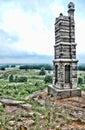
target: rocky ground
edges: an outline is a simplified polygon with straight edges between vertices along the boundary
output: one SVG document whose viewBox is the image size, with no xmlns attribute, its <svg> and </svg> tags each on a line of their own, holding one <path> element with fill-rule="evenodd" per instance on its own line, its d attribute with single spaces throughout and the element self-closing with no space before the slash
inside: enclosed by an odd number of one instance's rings
<svg viewBox="0 0 85 130">
<path fill-rule="evenodd" d="M 48 95 L 47 94 L 47 90 L 45 89 L 46 90 L 36 92 L 26 97 L 25 101 L 15 101 L 11 99 L 6 99 L 1 98 L 0 100 L 1 104 L 0 105 L 2 105 L 4 109 L 3 115 L 0 118 L 0 130 L 85 130 L 85 92 L 84 94 L 83 92 L 81 97 L 77 97 L 61 99 L 57 99 Z"/>
</svg>

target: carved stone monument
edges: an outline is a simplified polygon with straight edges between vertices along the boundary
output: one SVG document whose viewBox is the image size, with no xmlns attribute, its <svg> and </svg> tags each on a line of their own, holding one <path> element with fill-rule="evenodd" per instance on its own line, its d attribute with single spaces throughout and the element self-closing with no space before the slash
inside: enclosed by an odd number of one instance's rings
<svg viewBox="0 0 85 130">
<path fill-rule="evenodd" d="M 53 85 L 48 86 L 48 94 L 50 94 L 58 98 L 63 98 L 77 96 L 81 96 L 81 91 L 78 87 L 77 89 L 77 64 L 78 60 L 76 58 L 76 51 L 75 34 L 75 28 L 74 15 L 75 7 L 73 3 L 71 1 L 68 5 L 68 16 L 64 16 L 61 12 L 60 15 L 55 21 L 55 36 L 54 55 L 53 66 L 54 64 L 54 72 Z"/>
</svg>

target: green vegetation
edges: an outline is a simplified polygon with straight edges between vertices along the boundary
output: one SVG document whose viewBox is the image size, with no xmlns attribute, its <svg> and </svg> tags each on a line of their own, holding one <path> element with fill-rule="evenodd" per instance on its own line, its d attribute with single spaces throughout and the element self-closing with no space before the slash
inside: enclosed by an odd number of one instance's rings
<svg viewBox="0 0 85 130">
<path fill-rule="evenodd" d="M 44 82 L 45 77 L 47 74 L 52 75 L 52 73 L 49 73 L 48 70 L 45 70 L 45 75 L 39 75 L 40 71 L 44 69 L 39 70 L 41 69 L 37 70 L 39 69 L 30 69 L 24 70 L 26 69 L 20 69 L 17 67 L 10 67 L 8 68 L 4 71 L 0 70 L 0 96 L 3 97 L 1 96 L 9 97 L 13 98 L 17 100 L 24 100 L 25 97 L 35 91 L 41 90 L 45 88 L 46 86 L 47 88 L 47 85 L 45 81 Z"/>
<path fill-rule="evenodd" d="M 17 77 L 19 76 L 15 76 L 15 77 L 11 74 L 9 77 L 9 82 L 27 82 L 27 77 L 23 76 Z"/>
<path fill-rule="evenodd" d="M 78 87 L 80 87 L 84 92 L 85 90 L 85 71 L 78 71 Z"/>
<path fill-rule="evenodd" d="M 39 75 L 45 75 L 46 73 L 45 69 L 46 68 L 42 67 L 39 73 Z"/>
<path fill-rule="evenodd" d="M 52 80 L 53 74 L 53 72 L 52 71 L 45 68 L 46 67 L 42 67 L 39 69 L 20 69 L 19 67 L 11 66 L 4 70 L 0 70 L 0 97 L 1 97 L 19 100 L 25 100 L 25 97 L 34 92 L 35 91 L 44 89 L 50 83 L 52 83 L 53 79 Z M 63 109 L 55 105 L 55 99 L 51 98 L 51 100 L 50 99 L 49 95 L 45 100 L 45 103 L 43 108 L 36 100 L 31 99 L 25 102 L 32 104 L 32 110 L 37 113 L 35 113 L 31 118 L 35 123 L 35 130 L 43 129 L 41 128 L 48 129 L 53 129 L 57 130 L 58 124 L 60 125 L 58 126 L 63 126 L 64 124 L 68 124 L 72 122 L 75 119 L 69 113 L 69 108 L 64 107 Z M 30 116 L 28 112 L 26 113 L 22 112 L 11 117 L 5 113 L 3 106 L 1 104 L 0 109 L 0 129 L 4 128 L 4 130 L 7 130 L 9 121 L 13 121 L 17 122 L 21 120 L 22 117 L 24 117 L 28 119 L 30 118 Z M 85 91 L 85 72 L 83 71 L 78 71 L 78 87 Z M 40 115 L 37 114 L 39 113 L 44 117 L 41 122 L 40 118 Z M 39 73 L 43 71 L 45 71 L 45 74 L 41 74 Z M 42 122 L 42 128 L 41 125 L 40 125 Z M 52 99 L 53 102 L 51 102 Z M 3 115 L 3 119 L 2 117 Z M 56 125 L 57 123 L 57 127 Z M 24 128 L 22 129 L 24 130 Z"/>
<path fill-rule="evenodd" d="M 9 77 L 9 82 L 13 82 L 13 76 L 12 73 Z"/>
<path fill-rule="evenodd" d="M 78 77 L 78 84 L 82 85 L 81 84 L 83 83 L 83 78 L 82 77 Z"/>
<path fill-rule="evenodd" d="M 52 74 L 53 74 L 51 69 L 48 64 L 46 67 L 46 63 L 44 66 L 40 65 L 34 65 L 36 66 L 32 65 L 33 69 L 32 68 L 30 69 L 26 68 L 20 69 L 21 65 L 17 67 L 17 64 L 16 66 L 14 65 L 8 65 L 10 66 L 6 65 L 0 67 L 6 67 L 5 70 L 0 70 L 0 96 L 5 96 L 13 98 L 19 100 L 24 100 L 25 97 L 35 91 L 45 89 L 43 88 L 47 87 L 47 84 L 52 83 L 52 76 L 53 78 Z M 83 90 L 85 90 L 85 72 L 83 71 L 79 71 L 78 74 L 78 87 L 79 87 Z M 27 66 L 22 66 L 25 67 Z M 35 68 L 37 69 L 34 69 Z M 39 68 L 41 69 L 38 69 Z"/>
<path fill-rule="evenodd" d="M 52 76 L 50 75 L 46 75 L 44 80 L 46 84 L 47 83 L 52 83 L 53 81 Z"/>
<path fill-rule="evenodd" d="M 78 70 L 81 71 L 85 71 L 85 64 L 81 64 L 78 66 Z"/>
<path fill-rule="evenodd" d="M 41 69 L 43 66 L 45 69 L 46 70 L 53 70 L 53 66 L 50 64 L 30 64 L 28 65 L 20 65 L 19 69 L 26 69 L 24 70 L 33 69 Z"/>
<path fill-rule="evenodd" d="M 4 110 L 2 104 L 0 107 L 0 116 L 3 114 Z"/>
</svg>

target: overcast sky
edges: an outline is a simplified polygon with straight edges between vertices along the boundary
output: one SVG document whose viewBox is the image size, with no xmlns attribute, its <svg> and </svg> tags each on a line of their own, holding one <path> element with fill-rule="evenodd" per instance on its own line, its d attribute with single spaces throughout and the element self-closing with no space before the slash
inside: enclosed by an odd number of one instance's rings
<svg viewBox="0 0 85 130">
<path fill-rule="evenodd" d="M 70 1 L 70 0 L 0 0 L 0 63 L 17 61 L 15 62 L 23 61 L 24 63 L 24 59 L 28 59 L 30 54 L 34 55 L 38 54 L 43 55 L 51 55 L 55 54 L 52 52 L 54 51 L 53 46 L 55 44 L 54 29 L 55 18 L 58 17 L 61 12 L 65 15 L 68 15 L 67 12 L 68 9 L 67 6 Z M 83 0 L 72 0 L 74 2 L 75 6 L 75 13 L 76 33 L 77 53 L 78 54 L 84 54 L 85 52 L 85 5 L 85 1 Z"/>
</svg>

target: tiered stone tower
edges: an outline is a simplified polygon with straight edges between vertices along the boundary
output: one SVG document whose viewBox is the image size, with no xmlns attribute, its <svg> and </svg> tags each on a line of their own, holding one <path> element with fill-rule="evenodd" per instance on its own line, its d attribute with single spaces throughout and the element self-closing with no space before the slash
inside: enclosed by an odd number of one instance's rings
<svg viewBox="0 0 85 130">
<path fill-rule="evenodd" d="M 77 64 L 78 60 L 76 58 L 76 51 L 75 34 L 75 28 L 74 15 L 75 7 L 73 3 L 71 1 L 68 5 L 68 16 L 65 16 L 61 13 L 59 17 L 55 19 L 55 37 L 54 54 L 55 52 L 54 57 L 53 63 L 54 65 L 54 78 L 53 85 L 48 87 L 48 93 L 59 98 L 62 98 L 76 96 L 80 96 L 81 94 L 81 90 L 77 88 Z"/>
</svg>

